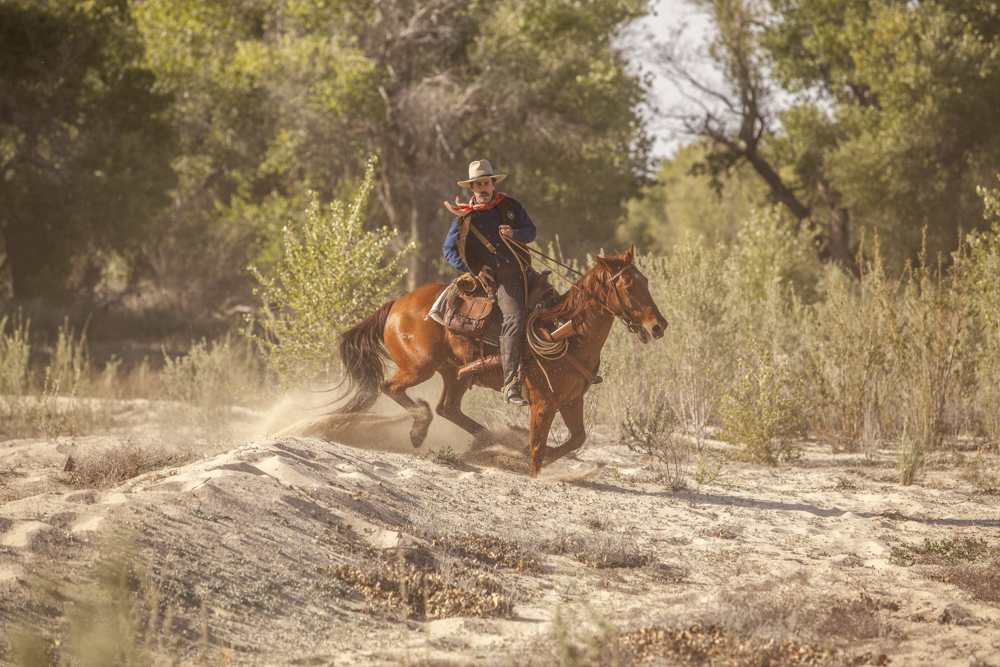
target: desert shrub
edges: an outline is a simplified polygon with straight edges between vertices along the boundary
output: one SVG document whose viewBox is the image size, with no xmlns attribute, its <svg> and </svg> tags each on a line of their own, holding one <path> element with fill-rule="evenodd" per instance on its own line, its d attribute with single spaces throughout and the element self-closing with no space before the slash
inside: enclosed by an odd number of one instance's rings
<svg viewBox="0 0 1000 667">
<path fill-rule="evenodd" d="M 771 351 L 752 345 L 753 357 L 738 359 L 739 375 L 725 391 L 720 408 L 721 439 L 744 447 L 739 456 L 747 460 L 768 465 L 774 465 L 799 458 L 800 453 L 793 441 L 802 435 L 803 424 L 800 400 L 801 392 L 794 390 L 795 380 L 790 377 L 786 364 L 774 362 Z"/>
<path fill-rule="evenodd" d="M 992 495 L 1000 495 L 1000 468 L 993 462 L 988 461 L 984 455 L 986 447 L 980 447 L 976 457 L 968 462 L 967 466 L 963 471 L 962 477 L 970 482 L 977 493 Z"/>
<path fill-rule="evenodd" d="M 91 380 L 92 372 L 87 343 L 87 330 L 89 323 L 89 318 L 77 338 L 74 328 L 70 326 L 67 316 L 62 325 L 58 328 L 56 346 L 51 354 L 47 370 L 47 379 L 53 386 L 60 387 L 65 392 L 73 391 L 74 394 L 84 394 Z"/>
<path fill-rule="evenodd" d="M 84 486 L 108 487 L 150 471 L 183 463 L 192 460 L 192 455 L 166 451 L 158 448 L 145 448 L 126 440 L 109 449 L 88 451 L 68 459 L 64 478 L 68 483 Z"/>
<path fill-rule="evenodd" d="M 234 344 L 228 335 L 220 340 L 210 343 L 203 339 L 193 344 L 186 354 L 178 357 L 170 357 L 164 349 L 165 364 L 159 375 L 163 393 L 167 398 L 194 406 L 206 421 L 213 422 L 221 421 L 237 401 L 253 399 L 253 388 L 261 388 L 263 381 L 262 372 L 250 344 L 244 340 Z"/>
<path fill-rule="evenodd" d="M 641 266 L 656 289 L 653 295 L 669 325 L 668 335 L 656 344 L 662 347 L 660 364 L 648 359 L 645 369 L 656 368 L 660 377 L 653 379 L 662 382 L 670 405 L 681 429 L 694 437 L 699 450 L 703 446 L 719 395 L 720 381 L 727 376 L 727 360 L 726 347 L 733 335 L 731 318 L 727 317 L 726 301 L 730 288 L 726 279 L 724 250 L 720 247 L 710 248 L 688 237 L 669 257 L 661 259 L 644 258 Z M 648 395 L 653 386 L 634 386 L 635 395 Z M 638 378 L 648 374 L 640 366 L 632 377 Z"/>
<path fill-rule="evenodd" d="M 20 396 L 27 386 L 29 370 L 30 347 L 29 340 L 29 333 L 30 321 L 26 322 L 22 321 L 10 322 L 9 317 L 5 316 L 0 321 L 0 393 L 3 397 Z M 7 324 L 11 324 L 9 334 Z"/>
<path fill-rule="evenodd" d="M 918 436 L 911 435 L 911 432 L 904 428 L 899 441 L 897 461 L 897 468 L 901 486 L 908 486 L 913 484 L 923 465 L 927 456 L 928 448 L 926 441 Z"/>
<path fill-rule="evenodd" d="M 908 566 L 917 565 L 954 565 L 967 562 L 984 562 L 1000 557 L 1000 549 L 990 546 L 983 538 L 977 539 L 969 537 L 955 536 L 954 538 L 934 541 L 926 537 L 922 545 L 912 545 L 904 542 L 898 547 L 893 548 L 890 554 L 889 562 L 896 565 Z"/>
<path fill-rule="evenodd" d="M 1000 603 L 1000 558 L 994 558 L 991 562 L 983 563 L 964 563 L 948 567 L 940 567 L 932 569 L 930 573 L 931 578 L 956 586 L 976 599 L 987 603 L 994 604 Z"/>
<path fill-rule="evenodd" d="M 371 554 L 362 561 L 339 565 L 328 570 L 328 574 L 360 593 L 374 609 L 420 619 L 446 618 L 459 615 L 482 617 L 509 616 L 512 610 L 512 594 L 496 576 L 474 567 L 452 567 L 432 552 L 421 550 L 399 551 L 391 555 Z"/>
<path fill-rule="evenodd" d="M 811 307 L 808 323 L 805 359 L 810 390 L 818 397 L 809 407 L 808 418 L 813 428 L 837 450 L 872 451 L 883 442 L 888 399 L 898 393 L 901 380 L 899 353 L 903 326 L 899 310 L 900 281 L 892 279 L 884 269 L 876 236 L 872 258 L 867 260 L 861 250 L 857 257 L 859 278 L 834 270 L 829 274 L 826 298 Z"/>
<path fill-rule="evenodd" d="M 399 252 L 391 250 L 398 234 L 386 228 L 370 231 L 364 230 L 364 213 L 374 182 L 375 159 L 371 158 L 363 182 L 350 205 L 337 200 L 324 211 L 315 195 L 301 226 L 289 225 L 284 228 L 282 237 L 283 255 L 269 276 L 253 265 L 250 270 L 261 285 L 257 291 L 262 301 L 260 325 L 264 333 L 257 338 L 283 385 L 320 376 L 330 376 L 339 334 L 373 312 L 393 295 L 405 273 L 400 264 L 412 245 Z"/>
<path fill-rule="evenodd" d="M 653 562 L 653 554 L 638 541 L 638 530 L 631 526 L 617 527 L 608 525 L 596 531 L 587 531 L 565 538 L 560 545 L 560 549 L 570 553 L 580 562 L 599 569 L 612 568 L 631 568 L 642 567 Z"/>
<path fill-rule="evenodd" d="M 712 484 L 718 477 L 726 460 L 725 453 L 713 457 L 707 448 L 701 450 L 698 454 L 695 460 L 695 469 L 692 473 L 692 478 L 698 484 Z"/>
<path fill-rule="evenodd" d="M 972 377 L 973 385 L 965 394 L 974 427 L 991 441 L 1000 441 L 1000 221 L 995 221 L 988 231 L 974 231 L 966 236 L 964 246 L 955 256 L 955 269 L 961 278 L 955 282 L 968 293 L 970 311 L 965 330 L 965 346 L 968 352 L 963 358 L 964 370 Z M 979 190 L 984 199 L 987 218 L 1000 216 L 1000 190 Z"/>
<path fill-rule="evenodd" d="M 951 276 L 946 276 L 942 268 L 940 257 L 933 267 L 922 250 L 917 265 L 906 271 L 907 287 L 902 297 L 906 325 L 902 331 L 901 371 L 906 380 L 900 387 L 903 418 L 912 425 L 913 435 L 927 449 L 937 448 L 946 427 L 945 419 L 948 403 L 958 398 L 954 393 L 959 385 L 960 360 L 965 356 L 963 332 L 969 308 L 969 291 L 964 286 L 962 263 L 955 266 Z"/>
<path fill-rule="evenodd" d="M 444 446 L 437 450 L 433 449 L 429 450 L 427 455 L 433 462 L 449 465 L 453 465 L 457 463 L 457 456 L 450 446 Z"/>
<path fill-rule="evenodd" d="M 685 464 L 689 455 L 687 444 L 676 437 L 674 431 L 676 419 L 666 402 L 662 399 L 653 401 L 651 406 L 636 413 L 630 408 L 626 408 L 626 416 L 620 426 L 629 450 L 649 457 L 657 470 L 659 478 L 672 490 L 679 490 L 686 487 Z"/>
</svg>

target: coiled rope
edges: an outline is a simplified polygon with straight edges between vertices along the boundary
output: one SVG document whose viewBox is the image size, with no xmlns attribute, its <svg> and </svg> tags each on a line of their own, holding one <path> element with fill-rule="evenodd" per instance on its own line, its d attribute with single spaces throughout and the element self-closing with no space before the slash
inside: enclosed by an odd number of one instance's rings
<svg viewBox="0 0 1000 667">
<path fill-rule="evenodd" d="M 530 347 L 537 357 L 547 360 L 555 360 L 560 358 L 566 354 L 569 342 L 568 338 L 553 342 L 544 341 L 535 331 L 534 324 L 542 315 L 541 311 L 533 311 L 528 315 L 527 322 L 527 339 Z"/>
</svg>

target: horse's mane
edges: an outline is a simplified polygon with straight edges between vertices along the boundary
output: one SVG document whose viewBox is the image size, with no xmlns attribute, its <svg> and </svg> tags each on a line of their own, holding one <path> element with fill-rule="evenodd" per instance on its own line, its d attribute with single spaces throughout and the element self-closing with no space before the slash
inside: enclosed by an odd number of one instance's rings
<svg viewBox="0 0 1000 667">
<path fill-rule="evenodd" d="M 595 301 L 606 302 L 610 296 L 611 290 L 608 280 L 612 274 L 607 264 L 598 262 L 591 268 L 563 295 L 558 303 L 542 313 L 543 318 L 550 320 L 571 320 L 588 307 Z"/>
</svg>

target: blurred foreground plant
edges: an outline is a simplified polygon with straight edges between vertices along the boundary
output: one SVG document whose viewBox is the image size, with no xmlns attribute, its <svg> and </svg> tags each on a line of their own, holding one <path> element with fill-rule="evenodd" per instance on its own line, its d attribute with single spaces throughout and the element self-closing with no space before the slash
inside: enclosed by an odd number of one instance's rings
<svg viewBox="0 0 1000 667">
<path fill-rule="evenodd" d="M 262 286 L 256 290 L 263 302 L 261 324 L 264 334 L 256 338 L 266 352 L 282 386 L 330 374 L 339 334 L 373 312 L 393 295 L 405 273 L 399 263 L 416 246 L 408 245 L 400 253 L 390 250 L 398 235 L 387 227 L 372 231 L 364 230 L 364 210 L 373 187 L 376 159 L 371 157 L 363 182 L 350 205 L 337 200 L 324 212 L 314 194 L 306 219 L 300 228 L 285 226 L 282 239 L 284 255 L 267 277 L 253 264 L 249 269 Z"/>
</svg>

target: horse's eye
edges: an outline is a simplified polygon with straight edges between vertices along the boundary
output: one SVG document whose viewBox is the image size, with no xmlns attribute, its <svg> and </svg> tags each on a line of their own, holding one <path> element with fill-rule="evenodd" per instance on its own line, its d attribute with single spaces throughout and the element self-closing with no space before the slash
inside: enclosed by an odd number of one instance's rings
<svg viewBox="0 0 1000 667">
<path fill-rule="evenodd" d="M 634 288 L 630 286 L 628 288 L 627 286 L 625 291 L 628 293 L 632 293 L 634 292 Z"/>
</svg>

